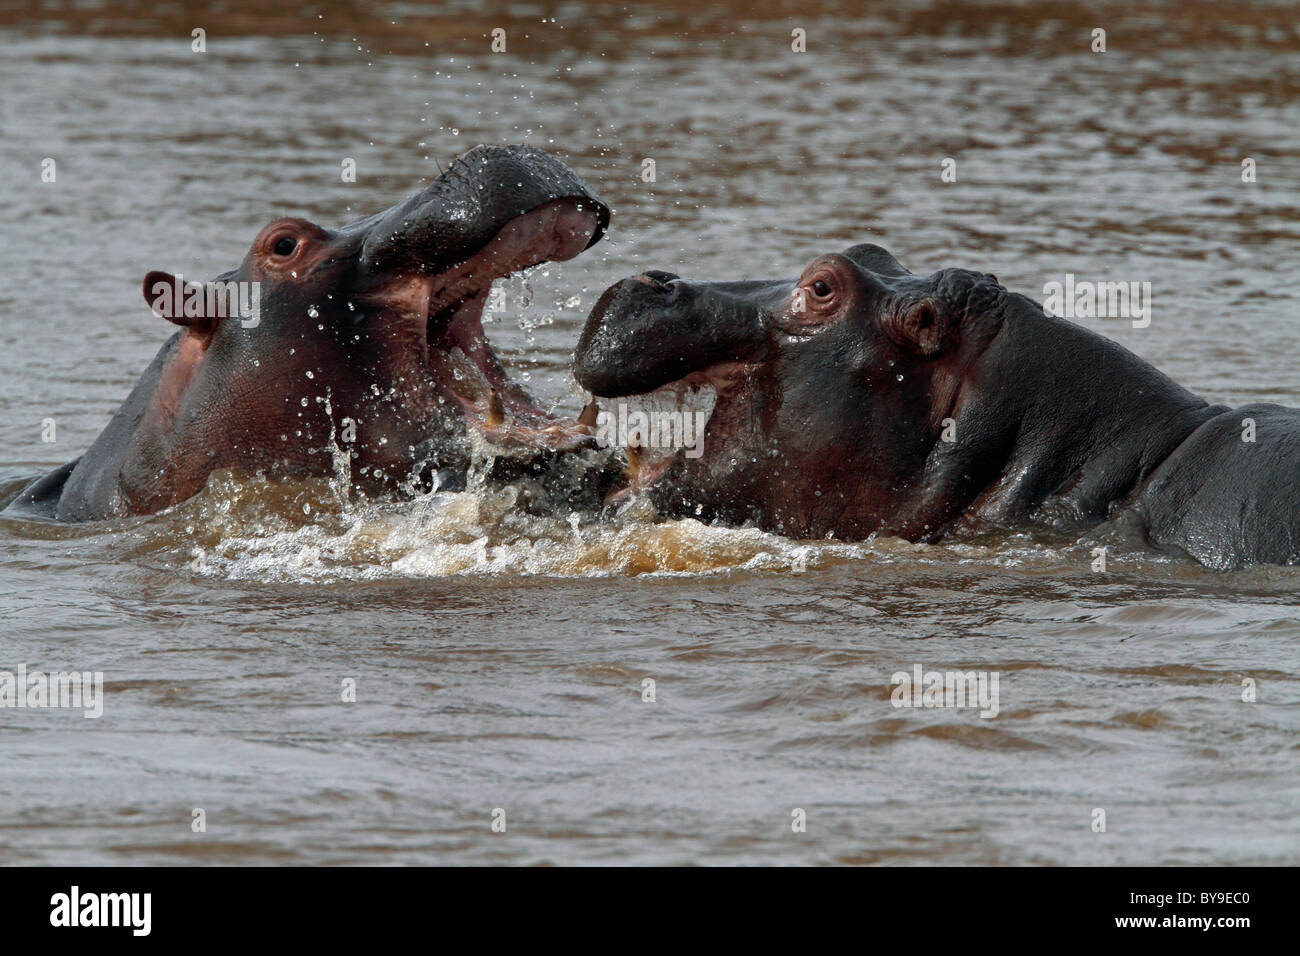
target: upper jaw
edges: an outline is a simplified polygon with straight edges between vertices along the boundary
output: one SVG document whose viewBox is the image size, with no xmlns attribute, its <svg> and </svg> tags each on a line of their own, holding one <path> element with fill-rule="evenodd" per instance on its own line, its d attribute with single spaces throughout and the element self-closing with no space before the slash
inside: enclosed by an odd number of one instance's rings
<svg viewBox="0 0 1300 956">
<path fill-rule="evenodd" d="M 478 316 L 464 306 L 484 297 L 493 280 L 548 260 L 560 261 L 572 258 L 599 240 L 609 223 L 610 210 L 576 173 L 554 156 L 530 146 L 479 146 L 464 153 L 424 189 L 383 213 L 352 223 L 339 231 L 335 244 L 354 251 L 362 294 L 372 306 L 427 325 L 425 339 L 432 348 L 456 315 L 461 326 L 480 325 Z"/>
<path fill-rule="evenodd" d="M 588 203 L 570 198 L 552 200 L 509 221 L 478 251 L 440 272 L 431 278 L 428 310 L 430 314 L 486 291 L 494 280 L 547 261 L 566 261 L 589 247 L 600 228 L 598 212 Z"/>
<path fill-rule="evenodd" d="M 378 274 L 446 272 L 463 262 L 467 251 L 481 250 L 510 223 L 559 199 L 581 205 L 595 216 L 595 225 L 582 249 L 596 243 L 606 230 L 610 215 L 608 207 L 575 172 L 559 160 L 541 150 L 526 146 L 479 146 L 456 158 L 447 170 L 424 189 L 383 213 L 352 223 L 340 232 L 357 240 L 362 266 Z"/>
</svg>

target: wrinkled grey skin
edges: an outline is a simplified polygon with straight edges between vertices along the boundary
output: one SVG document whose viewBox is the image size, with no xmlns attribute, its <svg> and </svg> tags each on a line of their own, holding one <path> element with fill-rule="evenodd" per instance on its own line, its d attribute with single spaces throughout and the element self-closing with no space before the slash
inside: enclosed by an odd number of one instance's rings
<svg viewBox="0 0 1300 956">
<path fill-rule="evenodd" d="M 431 184 L 392 208 L 332 231 L 295 218 L 277 219 L 262 230 L 240 267 L 218 278 L 261 283 L 260 322 L 249 329 L 239 319 L 173 316 L 181 330 L 164 345 L 114 418 L 84 455 L 29 486 L 9 508 L 12 513 L 74 521 L 156 512 L 198 493 L 214 470 L 227 468 L 286 477 L 334 473 L 339 449 L 345 452 L 357 485 L 388 490 L 411 480 L 456 485 L 470 464 L 470 434 L 478 431 L 525 467 L 584 445 L 582 432 L 551 419 L 508 379 L 483 338 L 480 313 L 492 279 L 549 258 L 568 258 L 597 241 L 608 224 L 609 210 L 574 172 L 557 159 L 532 147 L 478 147 L 461 156 Z M 172 278 L 167 273 L 149 273 L 144 297 L 157 308 L 155 290 Z"/>
<path fill-rule="evenodd" d="M 1037 302 L 1006 290 L 991 275 L 959 269 L 914 276 L 878 245 L 862 245 L 814 259 L 797 279 L 749 282 L 700 282 L 652 271 L 612 285 L 594 306 L 577 348 L 574 367 L 578 382 L 601 397 L 638 394 L 678 382 L 711 384 L 718 395 L 698 459 L 679 454 L 632 481 L 666 514 L 756 525 L 797 537 L 860 539 L 878 531 L 926 542 L 985 526 L 1012 528 L 1035 524 L 1083 530 L 1124 512 L 1136 517 L 1152 545 L 1186 553 L 1211 568 L 1300 563 L 1300 510 L 1294 488 L 1300 469 L 1300 411 L 1275 405 L 1211 406 L 1120 345 L 1073 323 L 1044 314 Z M 1243 441 L 1247 418 L 1255 423 L 1255 441 Z"/>
</svg>

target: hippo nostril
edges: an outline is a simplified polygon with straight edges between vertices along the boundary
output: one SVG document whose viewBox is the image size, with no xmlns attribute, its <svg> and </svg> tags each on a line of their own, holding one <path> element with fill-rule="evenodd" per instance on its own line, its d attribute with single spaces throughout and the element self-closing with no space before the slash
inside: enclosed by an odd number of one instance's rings
<svg viewBox="0 0 1300 956">
<path fill-rule="evenodd" d="M 670 283 L 678 279 L 677 275 L 667 272 L 655 270 L 651 270 L 636 276 L 634 280 L 661 291 L 670 291 Z"/>
</svg>

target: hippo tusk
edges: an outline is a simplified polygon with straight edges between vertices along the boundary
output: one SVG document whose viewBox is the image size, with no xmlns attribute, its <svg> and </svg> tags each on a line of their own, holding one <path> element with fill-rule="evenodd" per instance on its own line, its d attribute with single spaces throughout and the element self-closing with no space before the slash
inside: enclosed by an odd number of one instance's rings
<svg viewBox="0 0 1300 956">
<path fill-rule="evenodd" d="M 489 391 L 487 415 L 486 424 L 488 428 L 497 428 L 505 422 L 505 411 L 498 393 L 494 389 Z"/>
<path fill-rule="evenodd" d="M 629 444 L 626 448 L 627 464 L 627 476 L 632 482 L 636 481 L 643 468 L 643 460 L 642 449 L 638 446 Z"/>
<path fill-rule="evenodd" d="M 589 428 L 595 428 L 598 423 L 599 408 L 597 403 L 594 399 L 585 405 L 577 420 L 577 425 Z"/>
</svg>

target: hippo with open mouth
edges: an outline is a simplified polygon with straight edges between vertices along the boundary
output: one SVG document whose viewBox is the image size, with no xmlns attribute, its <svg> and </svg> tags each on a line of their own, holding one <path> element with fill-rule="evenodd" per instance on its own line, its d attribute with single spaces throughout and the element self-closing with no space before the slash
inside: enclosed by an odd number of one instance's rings
<svg viewBox="0 0 1300 956">
<path fill-rule="evenodd" d="M 544 261 L 569 259 L 598 241 L 609 223 L 609 209 L 570 168 L 539 149 L 514 146 L 476 148 L 465 153 L 427 187 L 390 209 L 332 231 L 298 218 L 276 218 L 259 233 L 239 268 L 200 288 L 158 271 L 144 277 L 144 298 L 156 311 L 182 328 L 163 347 L 117 414 L 83 456 L 29 485 L 10 506 L 11 511 L 72 521 L 154 513 L 197 494 L 214 470 L 231 468 L 283 476 L 333 474 L 338 453 L 344 452 L 356 484 L 383 489 L 421 480 L 447 487 L 462 479 L 471 461 L 471 432 L 479 432 L 498 456 L 528 461 L 590 445 L 589 427 L 554 420 L 508 379 L 484 336 L 480 315 L 493 280 Z M 236 300 L 256 308 L 233 316 L 225 305 Z"/>
<path fill-rule="evenodd" d="M 574 365 L 577 382 L 599 396 L 627 396 L 676 385 L 711 384 L 717 399 L 696 458 L 680 453 L 651 463 L 645 451 L 633 454 L 632 491 L 644 491 L 663 513 L 738 524 L 748 523 L 796 537 L 861 539 L 878 532 L 929 543 L 980 526 L 1013 527 L 1035 523 L 1082 530 L 1127 509 L 1156 547 L 1181 551 L 1214 568 L 1300 563 L 1300 514 L 1294 491 L 1300 471 L 1300 411 L 1271 404 L 1209 405 L 1124 348 L 1072 322 L 1048 316 L 1033 300 L 1005 290 L 992 275 L 955 269 L 914 276 L 881 247 L 867 244 L 814 259 L 796 281 L 695 282 L 654 270 L 615 284 L 598 299 L 581 336 Z"/>
</svg>

